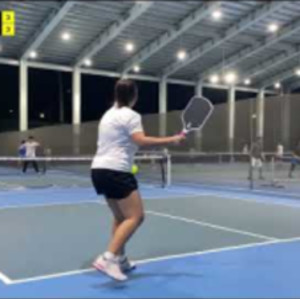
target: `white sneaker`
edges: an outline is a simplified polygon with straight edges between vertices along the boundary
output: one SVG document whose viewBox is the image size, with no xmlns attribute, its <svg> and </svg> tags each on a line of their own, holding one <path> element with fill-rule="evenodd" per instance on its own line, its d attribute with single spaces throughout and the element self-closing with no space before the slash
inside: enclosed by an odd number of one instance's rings
<svg viewBox="0 0 300 299">
<path fill-rule="evenodd" d="M 110 260 L 105 258 L 104 256 L 100 256 L 100 257 L 96 259 L 93 263 L 93 266 L 99 271 L 107 275 L 116 280 L 120 281 L 124 281 L 128 279 L 128 277 L 124 274 L 122 273 L 121 268 L 117 260 Z"/>
<path fill-rule="evenodd" d="M 120 267 L 123 273 L 124 272 L 129 272 L 135 269 L 136 268 L 136 264 L 134 262 L 130 261 L 129 260 L 127 257 L 123 257 L 122 259 L 121 257 L 119 264 L 120 262 Z"/>
</svg>

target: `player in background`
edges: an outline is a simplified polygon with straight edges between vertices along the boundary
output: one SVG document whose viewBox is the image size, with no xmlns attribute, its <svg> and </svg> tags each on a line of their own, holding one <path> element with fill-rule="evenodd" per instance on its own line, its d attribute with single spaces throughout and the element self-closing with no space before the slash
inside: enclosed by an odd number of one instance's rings
<svg viewBox="0 0 300 299">
<path fill-rule="evenodd" d="M 40 147 L 40 143 L 36 142 L 33 136 L 29 136 L 27 140 L 24 145 L 26 149 L 26 153 L 25 156 L 26 160 L 24 160 L 23 167 L 23 173 L 26 173 L 27 169 L 29 164 L 32 164 L 33 167 L 37 174 L 38 172 L 39 174 L 39 169 L 37 161 L 35 160 L 36 156 L 36 152 L 38 147 Z"/>
<path fill-rule="evenodd" d="M 300 165 L 300 140 L 299 140 L 295 149 L 292 154 L 291 164 L 289 174 L 289 178 L 293 178 L 293 174 L 297 165 Z"/>
<path fill-rule="evenodd" d="M 257 137 L 256 141 L 252 144 L 250 151 L 250 167 L 249 180 L 251 177 L 251 173 L 253 170 L 253 169 L 257 168 L 259 172 L 259 179 L 262 180 L 264 179 L 263 174 L 263 165 L 264 159 L 263 150 L 262 139 L 261 137 Z"/>
</svg>

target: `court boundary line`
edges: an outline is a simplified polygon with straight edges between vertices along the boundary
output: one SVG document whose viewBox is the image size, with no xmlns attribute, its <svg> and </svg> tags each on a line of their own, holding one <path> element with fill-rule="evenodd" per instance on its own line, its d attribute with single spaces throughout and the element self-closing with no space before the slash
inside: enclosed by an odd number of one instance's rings
<svg viewBox="0 0 300 299">
<path fill-rule="evenodd" d="M 257 204 L 258 203 L 266 205 L 280 206 L 292 208 L 300 208 L 300 205 L 294 204 L 291 203 L 291 204 L 279 202 L 268 202 L 268 200 L 264 199 L 254 199 L 248 198 L 238 197 L 234 195 L 226 194 L 223 195 L 219 194 L 206 194 L 209 196 L 213 197 L 230 199 L 235 200 L 245 201 L 251 203 Z"/>
<path fill-rule="evenodd" d="M 173 186 L 190 187 L 200 187 L 217 188 L 221 191 L 241 191 L 255 193 L 259 193 L 260 195 L 263 193 L 267 194 L 271 194 L 279 196 L 281 195 L 284 196 L 284 194 L 279 192 L 257 188 L 258 189 L 251 189 L 247 186 L 243 187 L 239 187 L 231 186 L 225 185 L 227 186 L 219 185 L 207 184 L 199 182 L 200 183 L 186 182 L 175 182 L 171 185 Z M 286 196 L 293 197 L 296 199 L 300 199 L 299 194 L 297 193 L 286 193 L 285 197 Z"/>
<path fill-rule="evenodd" d="M 64 205 L 76 205 L 89 204 L 93 203 L 102 204 L 103 198 L 99 199 L 99 197 L 97 197 L 93 200 L 80 200 L 72 202 L 63 202 L 39 203 L 28 204 L 22 205 L 23 204 L 17 205 L 19 204 L 11 205 L 5 205 L 1 206 L 1 199 L 0 202 L 0 210 L 13 209 L 33 208 L 48 207 Z M 185 196 L 188 198 L 192 198 L 202 196 L 210 196 L 210 194 L 194 194 L 175 195 L 173 196 L 169 195 L 165 197 L 159 196 L 152 196 L 145 198 L 143 198 L 143 200 L 147 200 L 160 199 L 164 200 L 172 198 L 178 199 L 176 198 L 183 198 L 181 197 Z"/>
<path fill-rule="evenodd" d="M 217 253 L 227 252 L 241 250 L 258 247 L 266 247 L 279 244 L 283 244 L 295 242 L 300 241 L 300 237 L 296 237 L 294 238 L 268 241 L 264 242 L 257 242 L 239 245 L 223 247 L 201 251 L 183 253 L 181 254 L 169 255 L 152 258 L 145 259 L 136 261 L 136 264 L 141 264 L 153 263 L 172 259 L 176 259 L 195 256 L 195 257 L 205 255 Z M 86 269 L 81 269 L 57 273 L 26 278 L 24 279 L 18 279 L 14 280 L 9 278 L 5 275 L 4 275 L 7 279 L 7 283 L 3 281 L 6 285 L 14 285 L 39 281 L 44 280 L 52 279 L 69 276 L 76 275 L 93 272 L 98 272 L 93 268 L 88 268 Z"/>
<path fill-rule="evenodd" d="M 13 281 L 6 275 L 2 272 L 0 272 L 0 281 L 2 281 L 5 285 L 9 285 L 12 284 Z"/>
<path fill-rule="evenodd" d="M 265 196 L 269 196 L 271 195 L 255 194 L 253 195 L 261 197 L 258 200 L 254 198 L 248 198 L 248 194 L 237 194 L 232 190 L 228 190 L 224 189 L 224 190 L 218 188 L 213 191 L 214 187 L 211 186 L 212 190 L 206 190 L 202 192 L 200 189 L 198 193 L 196 190 L 185 190 L 185 188 L 191 187 L 195 188 L 195 185 L 185 186 L 173 186 L 173 187 L 179 189 L 178 191 L 182 192 L 182 195 L 177 195 L 172 192 L 175 192 L 167 188 L 163 191 L 169 194 L 166 196 L 150 196 L 143 198 L 144 200 L 159 199 L 170 199 L 174 198 L 187 197 L 191 198 L 195 197 L 210 196 L 219 198 L 223 198 L 250 202 L 255 203 L 265 204 L 266 205 L 283 206 L 292 208 L 293 207 L 300 208 L 300 205 L 291 203 L 277 202 L 269 202 L 269 200 L 262 198 Z M 51 205 L 42 203 L 42 204 L 17 205 L 9 205 L 1 207 L 0 204 L 0 210 L 8 208 L 16 208 L 20 207 L 20 208 L 40 206 L 46 206 Z M 55 202 L 54 205 L 68 204 L 70 203 L 64 202 Z M 221 195 L 217 193 L 222 192 L 220 191 L 225 191 L 226 193 Z M 16 192 L 24 192 L 27 190 L 16 190 Z M 284 198 L 281 200 L 293 200 L 290 198 Z M 152 189 L 153 187 L 147 186 L 146 188 Z M 81 204 L 81 201 L 77 201 L 78 204 Z M 89 202 L 88 200 L 84 202 Z"/>
<path fill-rule="evenodd" d="M 153 261 L 158 260 L 163 260 L 169 258 L 181 257 L 201 254 L 217 252 L 224 250 L 243 248 L 248 245 L 263 244 L 274 244 L 292 241 L 296 241 L 300 238 L 297 237 L 289 239 L 278 239 L 271 237 L 263 236 L 261 234 L 259 238 L 263 238 L 270 241 L 255 243 L 237 246 L 233 246 L 221 248 L 205 251 L 195 252 L 171 256 L 167 256 L 138 261 L 138 263 L 144 263 Z M 39 204 L 28 205 L 22 206 L 23 205 L 8 206 L 0 208 L 0 210 L 15 208 L 27 208 L 46 207 L 50 206 L 71 205 L 81 205 L 95 203 L 95 204 L 106 205 L 106 203 L 101 201 L 101 199 L 96 199 L 94 200 L 89 200 L 74 202 L 56 202 L 48 204 L 43 203 Z M 196 220 L 186 218 L 162 213 L 148 210 L 145 211 L 154 214 L 163 214 L 164 217 L 172 218 L 176 217 L 176 220 L 183 220 L 177 218 L 184 218 L 185 222 L 195 223 L 203 225 L 204 223 Z M 222 198 L 227 197 L 216 194 L 202 193 L 192 193 L 192 191 L 188 194 L 189 191 L 184 191 L 187 193 L 178 197 L 189 195 L 190 198 L 196 197 L 209 196 L 213 196 Z M 6 284 L 11 284 L 20 283 L 24 280 L 12 280 L 6 275 L 0 272 L 0 280 Z M 64 273 L 67 275 L 78 274 L 91 271 L 94 269 L 85 269 L 83 270 L 77 270 L 65 272 L 58 273 L 58 277 L 65 276 Z M 231 198 L 234 200 L 244 200 L 249 201 L 254 203 L 258 203 L 275 204 L 266 202 L 251 200 L 252 199 Z M 222 226 L 207 223 L 204 224 L 220 230 Z M 53 278 L 57 277 L 56 274 L 52 274 L 45 277 Z M 234 230 L 229 228 L 223 227 L 222 231 L 223 230 L 229 231 Z M 257 238 L 259 234 L 252 233 L 248 233 Z M 249 232 L 242 231 L 238 232 L 245 234 Z M 165 197 L 161 199 L 166 199 L 169 197 Z M 35 280 L 36 277 L 31 278 Z"/>
<path fill-rule="evenodd" d="M 198 225 L 213 228 L 211 229 L 222 230 L 228 232 L 252 237 L 271 241 L 280 240 L 279 238 L 272 237 L 260 234 L 250 232 L 232 228 L 211 223 L 204 221 L 199 221 L 191 218 L 187 218 L 179 216 L 163 213 L 150 210 L 145 210 L 145 213 L 148 214 L 163 217 L 170 219 Z"/>
<path fill-rule="evenodd" d="M 255 196 L 259 198 L 259 199 L 252 198 L 252 199 L 247 196 L 250 194 L 237 194 L 233 192 L 235 191 L 225 190 L 205 190 L 205 193 L 196 193 L 197 191 L 188 190 L 184 191 L 183 190 L 179 190 L 179 191 L 184 192 L 189 195 L 191 195 L 195 194 L 195 196 L 210 196 L 214 197 L 221 198 L 236 200 L 245 201 L 254 203 L 258 203 L 268 205 L 280 206 L 284 206 L 292 208 L 300 208 L 300 204 L 291 203 L 275 202 L 270 202 L 266 199 L 262 198 L 265 196 L 270 196 L 272 195 L 252 194 Z M 280 200 L 294 200 L 290 198 L 284 198 L 284 197 Z M 179 187 L 178 186 L 174 188 L 184 188 L 186 188 L 181 186 Z M 223 192 L 227 192 L 223 194 L 219 194 L 219 192 Z M 167 197 L 163 198 L 167 200 Z M 192 197 L 194 196 L 189 196 Z M 293 199 L 296 200 L 298 199 Z"/>
</svg>

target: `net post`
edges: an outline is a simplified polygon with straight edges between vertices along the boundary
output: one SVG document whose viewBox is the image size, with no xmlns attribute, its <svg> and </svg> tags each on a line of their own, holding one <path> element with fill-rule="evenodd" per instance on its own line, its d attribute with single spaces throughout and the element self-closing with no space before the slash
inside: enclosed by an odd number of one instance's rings
<svg viewBox="0 0 300 299">
<path fill-rule="evenodd" d="M 172 176 L 172 171 L 171 166 L 172 168 L 171 160 L 171 156 L 167 148 L 166 150 L 165 148 L 164 152 L 166 156 L 166 160 L 167 172 L 166 185 L 167 187 L 171 186 L 172 181 L 171 174 Z"/>
<path fill-rule="evenodd" d="M 275 185 L 275 160 L 274 156 L 271 156 L 271 184 L 274 185 Z"/>
<path fill-rule="evenodd" d="M 254 188 L 254 182 L 253 173 L 252 158 L 253 158 L 252 153 L 249 157 L 249 176 L 250 190 L 253 190 Z"/>
</svg>

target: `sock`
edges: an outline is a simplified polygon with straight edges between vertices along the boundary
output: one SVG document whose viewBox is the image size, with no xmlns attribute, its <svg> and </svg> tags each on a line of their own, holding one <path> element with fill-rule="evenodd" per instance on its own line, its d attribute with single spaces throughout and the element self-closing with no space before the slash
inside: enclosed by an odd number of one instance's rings
<svg viewBox="0 0 300 299">
<path fill-rule="evenodd" d="M 127 259 L 126 255 L 121 255 L 117 258 L 119 258 L 119 262 L 121 263 L 125 261 Z"/>
<path fill-rule="evenodd" d="M 116 261 L 118 260 L 118 257 L 114 254 L 108 251 L 106 251 L 103 256 L 104 256 L 105 259 L 111 261 L 115 262 Z"/>
</svg>

